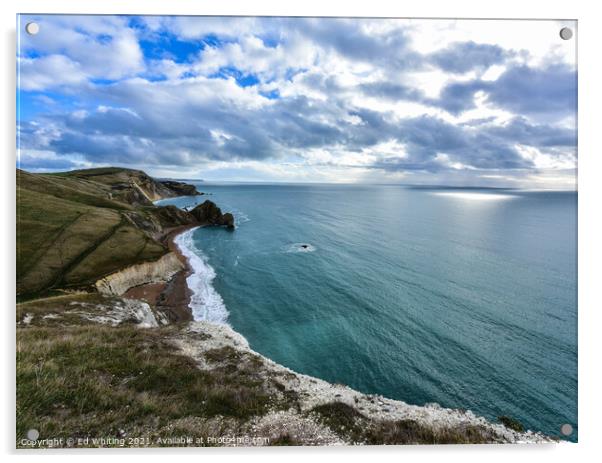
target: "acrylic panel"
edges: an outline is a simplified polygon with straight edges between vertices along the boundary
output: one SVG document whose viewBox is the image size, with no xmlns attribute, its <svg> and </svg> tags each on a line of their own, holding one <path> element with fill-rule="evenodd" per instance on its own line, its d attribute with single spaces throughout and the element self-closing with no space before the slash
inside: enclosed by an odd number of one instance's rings
<svg viewBox="0 0 602 463">
<path fill-rule="evenodd" d="M 540 20 L 43 15 L 19 15 L 17 23 L 17 448 L 86 447 L 378 445 L 577 442 L 577 22 Z"/>
</svg>

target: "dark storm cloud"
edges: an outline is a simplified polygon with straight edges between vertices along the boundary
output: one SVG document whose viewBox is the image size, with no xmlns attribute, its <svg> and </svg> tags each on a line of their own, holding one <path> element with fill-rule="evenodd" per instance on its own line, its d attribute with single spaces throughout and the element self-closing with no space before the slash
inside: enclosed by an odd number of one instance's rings
<svg viewBox="0 0 602 463">
<path fill-rule="evenodd" d="M 395 128 L 396 138 L 407 145 L 408 157 L 394 162 L 386 161 L 382 167 L 388 170 L 399 169 L 416 169 L 430 171 L 438 171 L 447 166 L 435 160 L 440 152 L 450 157 L 450 161 L 459 163 L 477 168 L 492 169 L 512 169 L 529 167 L 532 163 L 524 159 L 513 147 L 514 140 L 505 138 L 505 134 L 500 135 L 492 132 L 490 127 L 479 130 L 467 129 L 430 116 L 422 116 L 405 120 Z"/>
<path fill-rule="evenodd" d="M 457 115 L 467 110 L 473 109 L 475 105 L 474 99 L 475 93 L 486 88 L 486 84 L 478 79 L 474 81 L 453 83 L 443 88 L 439 97 L 435 99 L 429 99 L 426 103 L 440 107 L 453 114 Z"/>
<path fill-rule="evenodd" d="M 359 85 L 356 89 L 365 95 L 391 101 L 403 100 L 441 108 L 454 115 L 458 115 L 476 107 L 475 94 L 480 91 L 484 92 L 489 104 L 519 115 L 530 116 L 548 122 L 576 115 L 577 95 L 577 72 L 565 65 L 551 65 L 544 68 L 535 68 L 523 65 L 509 67 L 498 79 L 493 81 L 478 79 L 449 83 L 441 91 L 437 98 L 428 98 L 420 91 L 405 85 L 386 81 L 379 81 Z"/>
<path fill-rule="evenodd" d="M 502 126 L 493 125 L 486 130 L 490 135 L 509 142 L 513 141 L 520 144 L 535 146 L 542 148 L 549 147 L 575 147 L 577 143 L 577 135 L 576 131 L 571 129 L 544 124 L 538 125 L 531 125 L 525 118 L 519 117 Z"/>
</svg>

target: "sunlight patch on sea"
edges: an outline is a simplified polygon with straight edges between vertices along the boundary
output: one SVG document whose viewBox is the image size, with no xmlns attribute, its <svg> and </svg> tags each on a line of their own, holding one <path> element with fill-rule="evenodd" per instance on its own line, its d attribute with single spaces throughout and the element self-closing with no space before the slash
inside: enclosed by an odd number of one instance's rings
<svg viewBox="0 0 602 463">
<path fill-rule="evenodd" d="M 514 199 L 518 196 L 513 195 L 503 194 L 482 193 L 464 192 L 434 192 L 433 195 L 449 197 L 457 199 L 473 201 L 494 201 Z"/>
</svg>

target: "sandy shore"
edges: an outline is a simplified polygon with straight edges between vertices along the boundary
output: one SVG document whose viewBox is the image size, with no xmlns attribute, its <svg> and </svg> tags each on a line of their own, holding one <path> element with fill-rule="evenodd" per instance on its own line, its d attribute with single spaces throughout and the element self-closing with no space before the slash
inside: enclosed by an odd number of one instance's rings
<svg viewBox="0 0 602 463">
<path fill-rule="evenodd" d="M 141 300 L 148 303 L 166 315 L 170 322 L 174 323 L 179 322 L 193 321 L 192 313 L 189 307 L 190 299 L 192 293 L 187 284 L 187 278 L 193 270 L 190 266 L 188 261 L 174 241 L 178 235 L 192 228 L 198 227 L 200 225 L 194 224 L 171 228 L 167 230 L 160 240 L 172 252 L 177 256 L 184 266 L 184 270 L 179 272 L 167 282 L 152 283 L 131 288 L 124 294 L 124 297 Z"/>
</svg>

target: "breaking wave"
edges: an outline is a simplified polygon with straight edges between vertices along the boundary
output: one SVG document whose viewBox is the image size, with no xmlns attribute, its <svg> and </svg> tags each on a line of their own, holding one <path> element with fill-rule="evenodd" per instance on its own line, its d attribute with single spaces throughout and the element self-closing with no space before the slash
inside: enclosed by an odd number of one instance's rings
<svg viewBox="0 0 602 463">
<path fill-rule="evenodd" d="M 183 254 L 188 260 L 192 272 L 187 278 L 187 284 L 192 293 L 189 305 L 192 312 L 193 319 L 196 321 L 207 321 L 220 324 L 227 324 L 227 321 L 229 313 L 222 298 L 213 286 L 213 281 L 216 276 L 214 269 L 209 264 L 206 257 L 200 249 L 194 244 L 193 234 L 197 227 L 184 232 L 176 237 L 174 241 Z"/>
</svg>

